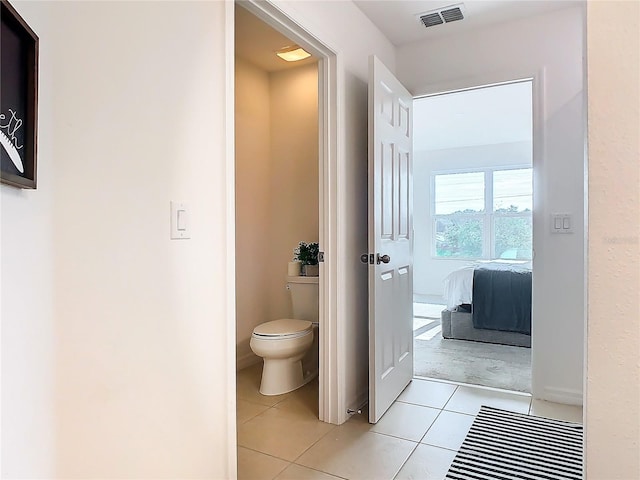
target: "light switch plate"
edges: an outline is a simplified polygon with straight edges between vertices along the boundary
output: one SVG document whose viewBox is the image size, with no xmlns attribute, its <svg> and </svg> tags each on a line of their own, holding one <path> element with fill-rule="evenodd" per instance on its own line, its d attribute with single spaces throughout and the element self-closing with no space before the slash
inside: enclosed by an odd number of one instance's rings
<svg viewBox="0 0 640 480">
<path fill-rule="evenodd" d="M 574 224 L 573 215 L 570 213 L 552 213 L 551 216 L 551 233 L 560 234 L 569 234 L 574 232 Z"/>
<path fill-rule="evenodd" d="M 171 232 L 170 239 L 189 239 L 190 237 L 189 212 L 186 203 L 182 202 L 170 201 L 171 217 L 170 216 Z"/>
</svg>

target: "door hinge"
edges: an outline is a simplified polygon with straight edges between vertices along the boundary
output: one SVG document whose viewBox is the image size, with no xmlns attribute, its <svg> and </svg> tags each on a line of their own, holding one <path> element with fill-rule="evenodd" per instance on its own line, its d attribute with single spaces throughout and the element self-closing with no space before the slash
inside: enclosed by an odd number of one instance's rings
<svg viewBox="0 0 640 480">
<path fill-rule="evenodd" d="M 320 263 L 324 262 L 324 252 L 320 251 L 318 254 L 318 262 Z"/>
<path fill-rule="evenodd" d="M 375 259 L 373 254 L 369 254 L 365 253 L 361 255 L 360 259 L 362 264 L 374 264 L 374 261 Z"/>
</svg>

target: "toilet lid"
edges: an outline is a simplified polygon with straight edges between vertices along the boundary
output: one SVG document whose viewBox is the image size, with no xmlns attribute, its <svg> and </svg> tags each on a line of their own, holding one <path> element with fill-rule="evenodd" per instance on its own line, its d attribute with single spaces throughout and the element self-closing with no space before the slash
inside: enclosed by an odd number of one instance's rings
<svg viewBox="0 0 640 480">
<path fill-rule="evenodd" d="M 303 320 L 293 319 L 277 319 L 279 320 L 270 321 L 257 326 L 253 332 L 254 335 L 266 337 L 281 337 L 285 336 L 289 337 L 293 336 L 297 337 L 305 335 L 312 330 L 312 322 Z"/>
</svg>

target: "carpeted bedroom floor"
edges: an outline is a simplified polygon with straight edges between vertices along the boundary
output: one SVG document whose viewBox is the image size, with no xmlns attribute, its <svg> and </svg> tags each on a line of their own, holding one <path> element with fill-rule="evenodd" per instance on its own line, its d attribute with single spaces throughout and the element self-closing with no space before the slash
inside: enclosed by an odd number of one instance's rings
<svg viewBox="0 0 640 480">
<path fill-rule="evenodd" d="M 527 348 L 442 338 L 440 320 L 440 313 L 445 306 L 437 304 L 414 303 L 414 375 L 419 376 L 524 392 L 531 392 L 531 349 Z"/>
</svg>

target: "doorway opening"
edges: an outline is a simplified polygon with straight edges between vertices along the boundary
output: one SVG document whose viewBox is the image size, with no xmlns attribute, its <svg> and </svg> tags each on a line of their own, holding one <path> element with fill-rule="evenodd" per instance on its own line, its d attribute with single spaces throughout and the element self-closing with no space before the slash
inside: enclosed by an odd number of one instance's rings
<svg viewBox="0 0 640 480">
<path fill-rule="evenodd" d="M 517 81 L 422 97 L 414 100 L 414 226 L 415 230 L 414 265 L 414 373 L 418 376 L 531 393 L 531 290 L 533 270 L 533 79 Z"/>
<path fill-rule="evenodd" d="M 308 383 L 318 386 L 319 306 L 319 270 L 309 274 L 296 263 L 289 263 L 303 243 L 318 246 L 320 217 L 319 191 L 318 59 L 296 45 L 294 41 L 265 23 L 246 9 L 235 5 L 235 124 L 236 328 L 237 370 L 255 365 L 258 376 L 250 379 L 260 383 L 238 389 L 239 408 L 245 401 L 272 402 L 266 397 L 287 393 Z M 284 354 L 290 361 L 290 368 L 279 368 Z M 245 392 L 250 398 L 240 398 Z M 285 54 L 297 54 L 292 58 Z"/>
<path fill-rule="evenodd" d="M 235 8 L 249 14 L 254 26 L 256 21 L 285 37 L 313 56 L 317 67 L 315 78 L 316 126 L 314 139 L 309 141 L 316 147 L 315 158 L 316 182 L 308 188 L 317 192 L 317 201 L 311 216 L 316 218 L 317 238 L 320 250 L 324 253 L 324 262 L 319 264 L 318 295 L 319 299 L 317 336 L 318 344 L 318 416 L 321 421 L 333 423 L 344 421 L 345 412 L 338 393 L 339 374 L 335 366 L 342 362 L 341 352 L 337 347 L 336 335 L 339 317 L 335 314 L 338 284 L 336 267 L 338 258 L 339 240 L 337 228 L 337 180 L 338 150 L 337 139 L 338 93 L 338 64 L 337 55 L 303 28 L 281 12 L 278 8 L 267 2 L 242 1 L 236 3 Z M 271 272 L 274 278 L 282 278 L 282 287 L 286 298 L 285 281 L 288 271 L 288 262 L 292 260 L 293 250 L 302 239 L 295 236 L 297 244 L 284 247 L 287 255 L 283 258 L 280 272 Z M 248 38 L 236 36 L 229 39 L 227 54 L 227 65 L 233 65 L 238 43 Z M 233 103 L 234 93 L 227 105 L 227 118 L 230 124 L 235 124 L 236 111 Z M 231 32 L 236 29 L 235 11 L 230 10 L 226 21 Z M 229 149 L 229 165 L 232 170 L 236 169 L 235 149 Z M 235 92 L 235 74 L 228 77 L 228 92 Z M 248 363 L 241 356 L 248 353 L 246 348 L 237 357 L 237 366 L 244 366 Z M 286 135 L 296 135 L 297 125 L 290 127 L 282 137 L 286 145 Z M 238 234 L 235 214 L 229 227 Z M 231 146 L 236 143 L 236 139 L 228 135 L 227 140 Z M 249 259 L 255 253 L 245 250 L 244 256 Z M 256 91 L 249 88 L 246 95 L 256 95 Z M 250 144 L 254 139 L 249 135 L 245 140 Z M 257 258 L 257 262 L 264 262 L 266 258 Z M 236 345 L 242 342 L 236 337 Z M 235 315 L 230 321 L 236 323 Z M 263 46 L 254 42 L 254 47 Z M 269 54 L 276 56 L 272 50 Z M 241 256 L 238 250 L 236 257 Z M 296 202 L 290 198 L 288 202 Z"/>
</svg>

